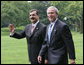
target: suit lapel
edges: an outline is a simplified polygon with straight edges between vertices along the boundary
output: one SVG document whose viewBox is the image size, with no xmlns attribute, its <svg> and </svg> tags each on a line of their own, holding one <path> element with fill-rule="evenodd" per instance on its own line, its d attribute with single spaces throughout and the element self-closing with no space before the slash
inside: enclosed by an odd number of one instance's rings
<svg viewBox="0 0 84 65">
<path fill-rule="evenodd" d="M 31 23 L 29 27 L 28 30 L 29 28 L 28 35 L 30 38 L 32 34 L 31 33 L 32 24 Z"/>
<path fill-rule="evenodd" d="M 48 32 L 49 26 L 48 24 L 46 31 L 46 39 L 48 42 Z"/>
<path fill-rule="evenodd" d="M 58 20 L 57 20 L 52 31 L 51 36 L 51 40 L 52 40 L 55 34 L 56 31 L 57 33 L 57 24 Z"/>
<path fill-rule="evenodd" d="M 32 37 L 35 33 L 36 32 L 39 30 L 40 21 L 36 26 L 32 34 L 31 35 Z M 30 32 L 31 34 L 31 31 Z"/>
</svg>

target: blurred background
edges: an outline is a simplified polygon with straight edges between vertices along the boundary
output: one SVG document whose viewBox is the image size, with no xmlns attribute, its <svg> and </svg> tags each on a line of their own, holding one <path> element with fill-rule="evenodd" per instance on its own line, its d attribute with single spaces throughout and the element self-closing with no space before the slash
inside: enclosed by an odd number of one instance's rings
<svg viewBox="0 0 84 65">
<path fill-rule="evenodd" d="M 9 37 L 10 32 L 8 28 L 9 23 L 10 24 L 13 24 L 16 29 L 16 32 L 18 32 L 24 29 L 26 25 L 31 23 L 29 19 L 29 11 L 32 9 L 37 9 L 39 11 L 40 21 L 46 25 L 50 24 L 49 23 L 48 19 L 47 18 L 46 9 L 50 6 L 54 6 L 58 8 L 59 12 L 59 19 L 68 24 L 72 34 L 76 50 L 76 63 L 79 64 L 83 64 L 83 1 L 1 1 L 1 64 L 30 64 L 28 57 L 28 52 L 26 40 L 25 38 L 20 40 L 19 40 L 12 38 Z"/>
</svg>

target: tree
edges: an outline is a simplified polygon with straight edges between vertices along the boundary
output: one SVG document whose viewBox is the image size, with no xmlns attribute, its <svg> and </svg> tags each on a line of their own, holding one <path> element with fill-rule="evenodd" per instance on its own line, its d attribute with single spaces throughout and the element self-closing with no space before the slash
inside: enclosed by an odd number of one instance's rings
<svg viewBox="0 0 84 65">
<path fill-rule="evenodd" d="M 30 23 L 29 16 L 29 10 L 33 9 L 37 9 L 39 11 L 40 21 L 41 21 L 45 24 L 47 25 L 49 23 L 48 20 L 46 11 L 49 6 L 54 6 L 58 8 L 59 12 L 59 18 L 63 21 L 67 23 L 69 25 L 70 29 L 73 29 L 78 32 L 81 31 L 79 32 L 83 33 L 83 1 L 33 1 L 29 2 L 25 1 L 1 1 L 1 26 L 6 26 L 10 23 L 12 23 L 16 26 L 26 25 L 26 24 Z M 65 21 L 64 18 L 67 18 Z"/>
<path fill-rule="evenodd" d="M 70 27 L 71 28 L 75 27 L 74 28 L 74 30 L 78 32 L 78 31 L 83 32 L 83 23 L 82 25 L 83 21 L 83 1 L 54 1 L 56 2 L 52 1 L 51 0 L 51 5 L 52 5 L 58 8 L 59 10 L 59 18 L 68 24 Z M 64 21 L 64 17 L 67 17 L 67 19 L 68 20 Z"/>
<path fill-rule="evenodd" d="M 50 6 L 50 2 L 48 1 L 32 1 L 30 7 L 31 5 L 31 9 L 37 9 L 39 11 L 39 15 L 40 19 L 39 17 L 40 21 L 41 21 L 45 24 L 47 25 L 49 23 L 47 17 L 46 9 Z M 36 7 L 36 5 L 37 5 L 37 6 Z"/>
<path fill-rule="evenodd" d="M 11 23 L 15 25 L 15 26 L 19 26 L 25 24 L 23 23 L 28 23 L 29 21 L 28 17 L 29 15 L 28 14 L 30 7 L 28 2 L 24 1 L 2 1 L 1 4 L 1 25 L 4 26 L 8 26 L 9 23 Z"/>
</svg>

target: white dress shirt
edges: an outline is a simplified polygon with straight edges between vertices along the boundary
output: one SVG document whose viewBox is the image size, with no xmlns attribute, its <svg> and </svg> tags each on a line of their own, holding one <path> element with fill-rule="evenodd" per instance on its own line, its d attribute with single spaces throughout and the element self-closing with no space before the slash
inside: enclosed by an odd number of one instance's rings
<svg viewBox="0 0 84 65">
<path fill-rule="evenodd" d="M 57 18 L 55 21 L 50 23 L 49 25 L 48 32 L 48 42 L 50 43 L 51 34 L 54 26 L 57 20 Z"/>
<path fill-rule="evenodd" d="M 58 19 L 57 17 L 55 21 L 50 23 L 49 26 L 48 31 L 49 29 L 51 24 L 52 24 L 52 28 L 51 29 L 52 31 L 55 24 Z"/>
</svg>

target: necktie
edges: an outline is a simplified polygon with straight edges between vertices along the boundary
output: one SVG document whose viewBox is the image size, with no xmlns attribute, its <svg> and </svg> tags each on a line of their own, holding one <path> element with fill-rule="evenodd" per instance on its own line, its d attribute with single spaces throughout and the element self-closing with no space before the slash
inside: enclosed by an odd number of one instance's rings
<svg viewBox="0 0 84 65">
<path fill-rule="evenodd" d="M 34 30 L 34 26 L 32 26 L 31 32 L 32 34 Z"/>
<path fill-rule="evenodd" d="M 52 29 L 52 25 L 51 23 L 49 28 L 48 35 L 48 41 L 50 44 L 50 40 Z"/>
</svg>

